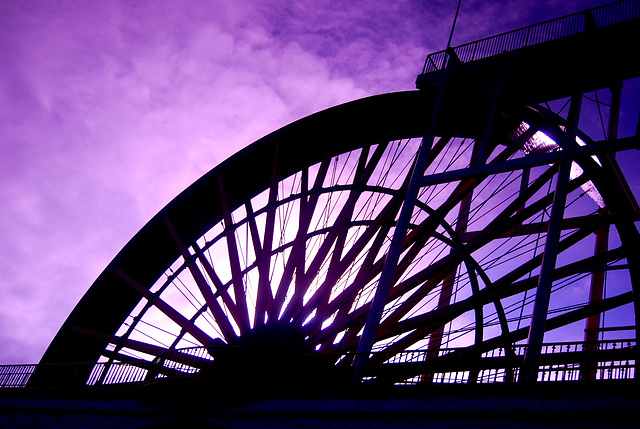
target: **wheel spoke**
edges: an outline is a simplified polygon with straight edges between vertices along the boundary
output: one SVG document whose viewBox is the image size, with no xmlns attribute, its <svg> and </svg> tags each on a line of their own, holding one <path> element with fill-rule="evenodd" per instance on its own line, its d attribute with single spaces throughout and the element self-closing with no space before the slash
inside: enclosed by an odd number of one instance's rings
<svg viewBox="0 0 640 429">
<path fill-rule="evenodd" d="M 117 268 L 113 271 L 145 298 L 150 301 L 157 308 L 174 322 L 180 326 L 203 345 L 207 345 L 213 341 L 212 338 L 174 308 L 157 296 L 153 295 L 150 291 L 135 280 L 119 268 Z"/>
<path fill-rule="evenodd" d="M 293 245 L 293 247 L 288 259 L 276 293 L 273 305 L 274 317 L 278 318 L 282 310 L 286 296 L 289 291 L 295 270 L 304 262 L 307 233 L 320 196 L 320 192 L 313 192 L 305 203 L 300 215 L 301 219 Z M 326 176 L 330 163 L 328 159 L 321 164 L 313 189 L 317 191 L 321 188 Z M 298 302 L 298 296 L 303 286 L 299 283 L 292 299 L 294 303 Z"/>
<path fill-rule="evenodd" d="M 270 281 L 271 263 L 271 258 L 275 228 L 276 209 L 276 205 L 278 190 L 277 171 L 279 148 L 276 144 L 273 169 L 272 167 L 266 218 L 264 230 L 264 236 L 261 255 L 258 262 L 259 278 L 254 322 L 254 326 L 257 327 L 264 325 L 265 317 L 268 317 L 271 312 L 273 297 Z"/>
<path fill-rule="evenodd" d="M 226 235 L 226 240 L 232 277 L 232 280 L 236 310 L 236 314 L 238 318 L 237 322 L 241 333 L 246 332 L 250 329 L 248 308 L 247 306 L 245 288 L 240 266 L 240 259 L 235 232 L 235 227 L 227 201 L 225 189 L 221 176 L 218 176 L 220 196 Z"/>
<path fill-rule="evenodd" d="M 187 267 L 196 283 L 206 302 L 227 342 L 233 342 L 236 336 L 232 326 L 229 321 L 227 316 L 222 309 L 215 297 L 213 292 L 186 246 L 182 241 L 169 219 L 165 216 L 164 222 L 187 264 Z M 225 287 L 221 283 L 218 278 L 213 269 L 205 258 L 200 258 L 211 279 L 218 284 L 218 289 L 223 296 L 227 298 L 227 307 L 231 309 L 235 310 L 236 306 L 231 302 Z"/>
</svg>

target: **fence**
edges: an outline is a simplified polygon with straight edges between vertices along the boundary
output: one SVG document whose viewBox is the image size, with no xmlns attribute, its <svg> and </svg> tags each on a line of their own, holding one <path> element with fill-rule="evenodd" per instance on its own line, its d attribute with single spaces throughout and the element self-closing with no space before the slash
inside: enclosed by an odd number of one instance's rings
<svg viewBox="0 0 640 429">
<path fill-rule="evenodd" d="M 33 364 L 28 364 L 26 365 L 0 365 L 0 388 L 14 388 L 25 387 L 32 373 L 34 372 L 37 365 Z"/>
<path fill-rule="evenodd" d="M 478 354 L 469 348 L 459 349 L 443 349 L 436 351 L 417 351 L 403 352 L 378 359 L 378 368 L 388 366 L 390 375 L 383 382 L 392 381 L 396 384 L 415 384 L 428 380 L 433 383 L 496 383 L 517 381 L 521 365 L 528 346 L 524 345 L 517 345 L 509 349 L 499 348 Z M 542 345 L 537 382 L 545 382 L 592 380 L 620 380 L 633 379 L 635 375 L 635 364 L 636 344 L 635 340 L 613 340 L 592 343 L 584 342 L 574 342 L 547 344 Z M 414 372 L 421 367 L 425 370 L 419 375 L 400 380 L 407 373 Z M 403 371 L 401 366 L 406 366 L 407 370 Z"/>
<path fill-rule="evenodd" d="M 400 385 L 416 384 L 427 381 L 434 383 L 496 383 L 517 381 L 520 366 L 527 349 L 527 345 L 517 345 L 509 349 L 499 348 L 481 353 L 475 352 L 473 348 L 453 348 L 434 351 L 418 350 L 393 353 L 371 353 L 369 360 L 368 371 L 370 380 L 378 378 L 377 382 Z M 538 378 L 538 382 L 575 381 L 587 379 L 594 380 L 620 380 L 635 378 L 636 340 L 617 340 L 593 343 L 579 342 L 546 344 L 542 345 Z M 158 357 L 152 362 L 147 361 L 58 364 L 45 364 L 51 369 L 61 368 L 65 374 L 71 373 L 70 368 L 76 370 L 91 369 L 85 386 L 124 386 L 159 378 L 193 375 L 212 363 L 216 351 L 202 346 L 188 349 L 172 350 Z M 0 388 L 24 388 L 38 365 L 0 365 Z M 334 355 L 336 366 L 348 366 L 354 355 Z"/>
</svg>

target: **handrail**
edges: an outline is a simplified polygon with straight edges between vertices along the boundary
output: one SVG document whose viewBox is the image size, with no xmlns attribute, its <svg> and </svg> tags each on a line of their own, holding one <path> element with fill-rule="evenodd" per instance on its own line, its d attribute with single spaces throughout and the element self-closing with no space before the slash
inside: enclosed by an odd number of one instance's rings
<svg viewBox="0 0 640 429">
<path fill-rule="evenodd" d="M 529 345 L 515 345 L 508 349 L 498 348 L 486 351 L 476 351 L 473 347 L 444 349 L 429 351 L 406 351 L 386 356 L 381 354 L 375 359 L 378 368 L 408 365 L 424 365 L 432 371 L 430 375 L 432 383 L 470 383 L 471 370 L 475 369 L 477 373 L 475 383 L 490 383 L 516 381 L 524 356 Z M 636 341 L 632 339 L 613 340 L 590 342 L 583 341 L 542 344 L 538 380 L 540 382 L 590 380 L 635 379 L 635 357 Z M 416 378 L 402 381 L 398 384 L 415 384 L 423 380 Z M 436 361 L 438 365 L 427 367 Z"/>
<path fill-rule="evenodd" d="M 466 63 L 483 59 L 535 45 L 582 33 L 586 28 L 591 17 L 595 26 L 602 27 L 640 17 L 640 0 L 622 0 L 616 2 L 540 23 L 481 39 L 452 48 L 453 52 L 462 63 Z M 442 70 L 447 64 L 449 56 L 446 50 L 428 54 L 421 74 L 426 74 Z"/>
<path fill-rule="evenodd" d="M 204 347 L 194 347 L 186 349 L 172 350 L 157 357 L 154 361 L 49 364 L 0 365 L 0 388 L 28 388 L 28 381 L 37 368 L 44 367 L 55 372 L 56 367 L 61 369 L 62 373 L 69 373 L 69 368 L 78 369 L 92 368 L 84 387 L 136 385 L 152 379 L 196 374 L 205 366 L 214 361 L 215 349 Z M 508 381 L 509 371 L 513 372 L 513 379 L 517 378 L 518 367 L 527 345 L 516 345 L 509 349 L 498 348 L 477 354 L 473 348 L 445 348 L 433 351 L 421 350 L 404 351 L 395 353 L 373 352 L 369 361 L 373 365 L 368 368 L 374 374 L 378 368 L 388 368 L 426 364 L 440 360 L 444 362 L 432 375 L 432 383 L 469 383 L 469 367 L 476 365 L 478 356 L 485 362 L 479 373 L 477 383 L 491 383 Z M 617 359 L 619 353 L 635 355 L 636 339 L 620 339 L 607 341 L 547 343 L 542 345 L 541 364 L 539 372 L 539 381 L 577 380 L 581 378 L 587 364 L 593 380 L 614 379 L 629 379 L 635 376 L 635 360 L 631 358 Z M 354 353 L 329 355 L 338 366 L 347 365 L 354 359 Z M 455 365 L 446 365 L 447 357 L 454 357 Z M 414 384 L 420 380 L 403 380 L 400 384 Z"/>
</svg>

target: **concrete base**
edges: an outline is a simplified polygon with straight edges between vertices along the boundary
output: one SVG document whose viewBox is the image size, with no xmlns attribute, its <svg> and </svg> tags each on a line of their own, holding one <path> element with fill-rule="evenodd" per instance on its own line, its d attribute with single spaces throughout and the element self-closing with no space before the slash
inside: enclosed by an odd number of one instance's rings
<svg viewBox="0 0 640 429">
<path fill-rule="evenodd" d="M 319 428 L 455 428 L 464 427 L 487 428 L 601 428 L 640 427 L 640 398 L 633 383 L 585 385 L 573 383 L 568 385 L 550 383 L 544 386 L 442 386 L 382 388 L 345 387 L 308 392 L 293 388 L 273 393 L 270 398 L 255 391 L 216 392 L 212 390 L 158 389 L 119 389 L 56 391 L 21 389 L 0 391 L 0 427 L 5 429 L 22 428 L 181 428 Z"/>
</svg>

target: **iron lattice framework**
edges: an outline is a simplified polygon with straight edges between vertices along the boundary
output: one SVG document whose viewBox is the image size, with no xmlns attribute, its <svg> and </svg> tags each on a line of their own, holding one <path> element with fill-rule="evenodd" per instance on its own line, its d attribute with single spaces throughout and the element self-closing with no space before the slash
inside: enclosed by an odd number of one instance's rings
<svg viewBox="0 0 640 429">
<path fill-rule="evenodd" d="M 539 370 L 562 364 L 566 378 L 603 378 L 603 361 L 634 376 L 636 316 L 640 240 L 635 224 L 639 210 L 612 153 L 638 146 L 637 137 L 617 138 L 620 86 L 611 85 L 639 74 L 634 59 L 615 55 L 621 39 L 638 36 L 638 1 L 626 1 L 564 19 L 583 23 L 565 33 L 541 37 L 541 27 L 516 32 L 430 56 L 415 91 L 380 95 L 341 105 L 304 118 L 257 141 L 202 177 L 157 214 L 112 261 L 69 316 L 29 381 L 30 386 L 103 384 L 148 380 L 193 373 L 214 375 L 216 380 L 288 380 L 293 383 L 349 383 L 355 381 L 394 383 L 438 382 L 448 373 L 465 382 L 531 380 L 541 377 Z M 577 129 L 585 92 L 613 87 L 607 141 L 594 141 Z M 615 66 L 575 67 L 600 54 L 603 45 L 615 60 Z M 568 97 L 568 115 L 554 113 L 546 102 Z M 555 354 L 542 343 L 564 341 Z M 550 74 L 540 67 L 540 57 L 554 65 Z M 118 374 L 137 368 L 134 376 L 121 378 Z M 511 48 L 491 51 L 487 46 L 506 46 Z"/>
</svg>

